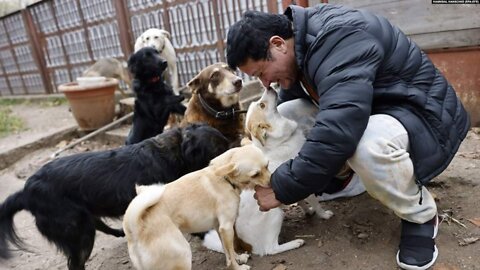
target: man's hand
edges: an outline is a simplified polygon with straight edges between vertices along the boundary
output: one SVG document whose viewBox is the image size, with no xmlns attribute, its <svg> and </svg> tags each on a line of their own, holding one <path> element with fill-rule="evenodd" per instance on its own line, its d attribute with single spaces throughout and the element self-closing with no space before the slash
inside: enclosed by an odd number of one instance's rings
<svg viewBox="0 0 480 270">
<path fill-rule="evenodd" d="M 255 192 L 254 197 L 257 201 L 258 206 L 259 204 L 260 211 L 267 211 L 273 208 L 275 208 L 281 205 L 281 202 L 276 199 L 275 194 L 272 188 L 271 187 L 267 187 L 255 186 Z"/>
</svg>

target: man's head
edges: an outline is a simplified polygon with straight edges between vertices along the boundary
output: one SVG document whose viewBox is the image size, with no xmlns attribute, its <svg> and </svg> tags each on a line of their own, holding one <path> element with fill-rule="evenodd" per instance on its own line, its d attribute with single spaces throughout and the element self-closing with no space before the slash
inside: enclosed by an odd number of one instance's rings
<svg viewBox="0 0 480 270">
<path fill-rule="evenodd" d="M 241 20 L 237 22 L 229 28 L 227 39 L 227 60 L 230 67 L 234 69 L 238 68 L 249 75 L 258 77 L 267 88 L 271 83 L 278 82 L 284 88 L 289 88 L 297 76 L 297 69 L 295 61 L 294 49 L 293 32 L 291 21 L 285 15 L 279 14 L 272 14 L 255 11 L 246 11 Z"/>
</svg>

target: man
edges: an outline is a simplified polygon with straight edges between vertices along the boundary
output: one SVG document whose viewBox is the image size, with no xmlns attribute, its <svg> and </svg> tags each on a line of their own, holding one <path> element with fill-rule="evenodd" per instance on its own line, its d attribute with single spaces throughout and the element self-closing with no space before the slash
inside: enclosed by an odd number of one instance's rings
<svg viewBox="0 0 480 270">
<path fill-rule="evenodd" d="M 227 40 L 227 62 L 233 69 L 237 68 L 249 75 L 258 77 L 266 87 L 275 82 L 281 85 L 279 110 L 284 114 L 302 118 L 309 114 L 314 103 L 319 107 L 312 116 L 315 122 L 300 153 L 295 159 L 285 162 L 271 176 L 271 188 L 256 187 L 256 196 L 261 210 L 266 211 L 283 203 L 290 204 L 298 201 L 313 193 L 322 193 L 331 184 L 333 177 L 345 163 L 359 175 L 368 193 L 393 211 L 401 219 L 402 227 L 397 263 L 403 269 L 426 269 L 433 265 L 438 254 L 434 239 L 439 225 L 435 201 L 424 185 L 444 170 L 452 159 L 469 128 L 469 118 L 454 90 L 422 51 L 396 27 L 391 25 L 386 19 L 362 10 L 354 10 L 341 6 L 324 4 L 310 8 L 291 6 L 281 15 L 249 11 L 229 29 Z"/>
</svg>

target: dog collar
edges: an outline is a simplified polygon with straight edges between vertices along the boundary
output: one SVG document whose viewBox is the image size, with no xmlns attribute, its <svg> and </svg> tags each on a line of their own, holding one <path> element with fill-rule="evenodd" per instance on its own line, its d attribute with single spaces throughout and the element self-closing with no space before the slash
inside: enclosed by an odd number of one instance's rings
<svg viewBox="0 0 480 270">
<path fill-rule="evenodd" d="M 237 187 L 232 183 L 228 177 L 228 176 L 225 175 L 224 177 L 223 175 L 223 179 L 229 183 L 235 191 L 236 189 L 237 191 Z"/>
<path fill-rule="evenodd" d="M 236 110 L 233 106 L 229 109 L 222 111 L 218 111 L 212 108 L 203 98 L 201 94 L 197 94 L 199 98 L 200 103 L 202 106 L 209 114 L 217 119 L 225 120 L 234 118 L 237 114 L 244 113 L 246 113 L 246 110 Z"/>
<path fill-rule="evenodd" d="M 159 53 L 160 55 L 163 51 L 165 47 L 165 41 L 162 47 L 159 51 Z"/>
</svg>

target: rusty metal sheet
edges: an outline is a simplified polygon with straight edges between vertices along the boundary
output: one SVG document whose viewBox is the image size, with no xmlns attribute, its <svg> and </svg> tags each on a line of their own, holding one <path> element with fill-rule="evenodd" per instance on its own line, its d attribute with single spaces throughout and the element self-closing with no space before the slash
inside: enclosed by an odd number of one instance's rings
<svg viewBox="0 0 480 270">
<path fill-rule="evenodd" d="M 472 126 L 480 126 L 480 47 L 476 47 L 463 49 L 454 49 L 434 51 L 426 52 L 435 65 L 446 77 L 456 91 L 470 115 Z"/>
</svg>

